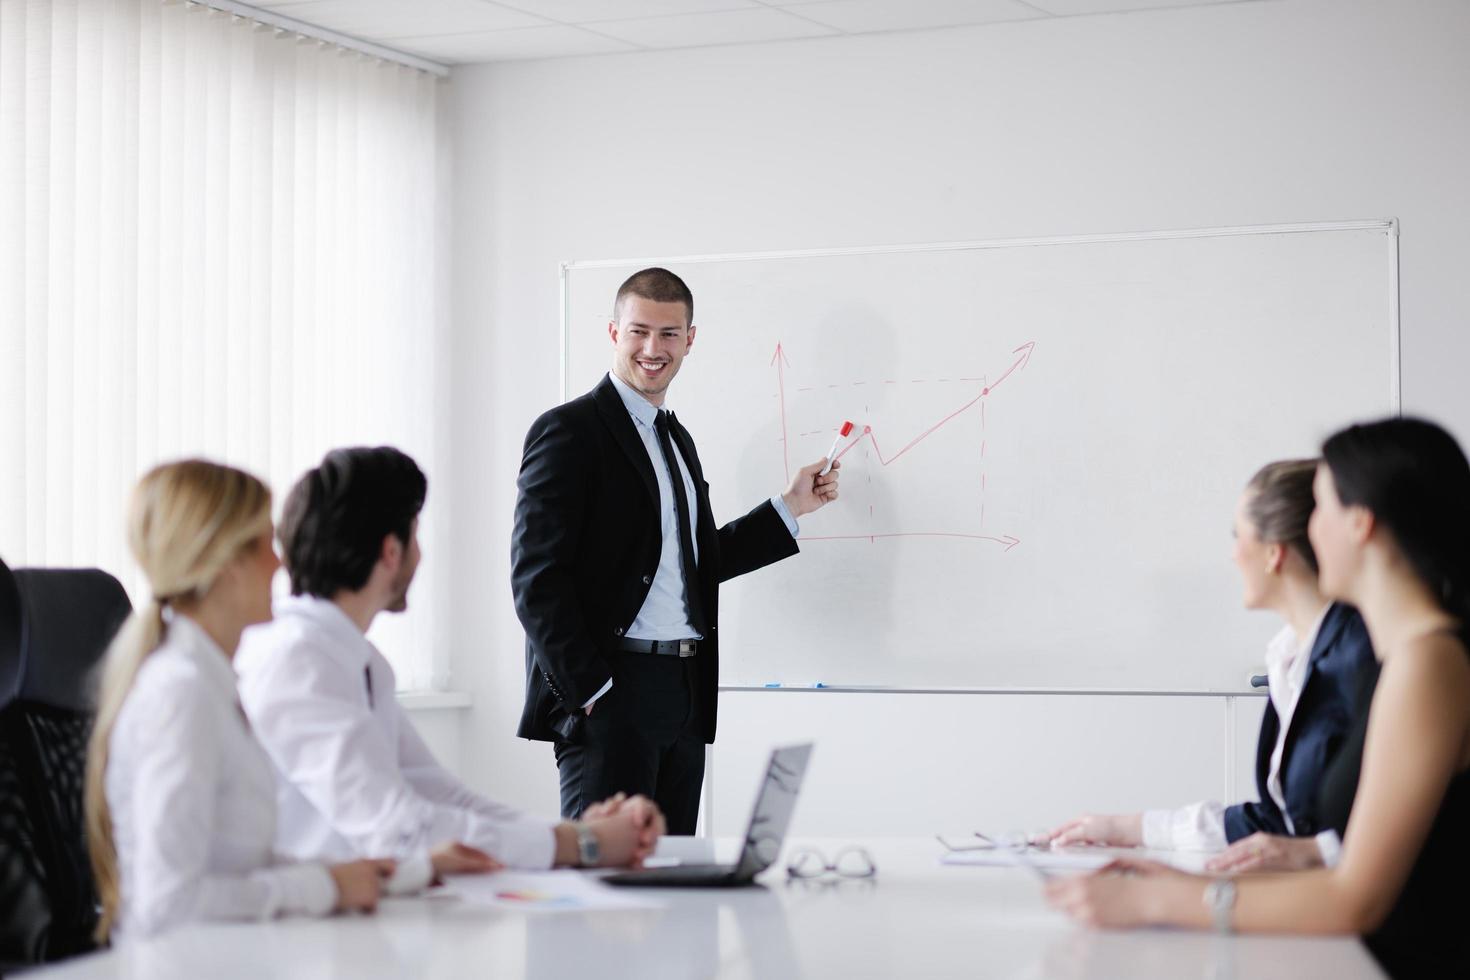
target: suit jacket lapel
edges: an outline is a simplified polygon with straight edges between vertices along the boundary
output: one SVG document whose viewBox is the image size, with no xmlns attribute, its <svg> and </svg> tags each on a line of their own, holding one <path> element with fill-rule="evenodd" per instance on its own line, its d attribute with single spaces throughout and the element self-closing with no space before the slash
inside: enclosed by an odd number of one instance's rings
<svg viewBox="0 0 1470 980">
<path fill-rule="evenodd" d="M 594 400 L 616 442 L 639 474 L 648 493 L 657 506 L 659 498 L 658 487 L 647 449 L 638 434 L 633 421 L 617 390 L 606 375 L 594 390 Z"/>
<path fill-rule="evenodd" d="M 1324 659 L 1343 627 L 1346 617 L 1343 613 L 1343 607 L 1334 603 L 1327 612 L 1313 644 L 1297 698 L 1298 710 L 1303 703 L 1319 662 Z M 1292 738 L 1299 727 L 1298 721 L 1305 712 L 1293 710 L 1291 722 L 1287 727 L 1286 742 L 1283 752 L 1283 768 Z"/>
<path fill-rule="evenodd" d="M 671 437 L 689 469 L 691 476 L 695 482 L 697 491 L 702 490 L 702 469 L 693 445 L 692 438 L 677 417 L 673 415 L 670 430 Z"/>
<path fill-rule="evenodd" d="M 1273 704 L 1268 698 L 1266 703 L 1258 745 L 1256 766 L 1258 789 L 1263 800 L 1270 800 L 1267 789 L 1270 761 L 1280 730 L 1280 721 Z"/>
</svg>

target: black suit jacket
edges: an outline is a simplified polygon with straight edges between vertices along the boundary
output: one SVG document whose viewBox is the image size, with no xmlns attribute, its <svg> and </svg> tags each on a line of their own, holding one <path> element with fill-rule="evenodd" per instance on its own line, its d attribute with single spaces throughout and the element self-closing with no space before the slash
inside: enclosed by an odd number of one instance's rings
<svg viewBox="0 0 1470 980">
<path fill-rule="evenodd" d="M 1301 692 L 1284 743 L 1281 773 L 1283 793 L 1296 837 L 1312 836 L 1332 825 L 1323 820 L 1316 803 L 1319 786 L 1328 768 L 1343 745 L 1356 718 L 1355 705 L 1360 676 L 1377 666 L 1365 625 L 1356 609 L 1336 602 L 1328 610 L 1311 650 Z M 1268 702 L 1258 739 L 1256 772 L 1260 801 L 1229 806 L 1224 812 L 1226 836 L 1230 843 L 1257 832 L 1285 835 L 1289 832 L 1283 815 L 1266 790 L 1270 761 L 1281 725 L 1273 705 Z"/>
<path fill-rule="evenodd" d="M 649 455 L 616 388 L 607 376 L 592 391 L 543 414 L 531 425 L 524 446 L 512 536 L 512 586 L 516 611 L 526 632 L 527 689 L 518 735 L 527 739 L 577 741 L 583 721 L 582 707 L 611 677 L 609 658 L 642 607 L 657 569 L 662 543 L 657 482 Z M 797 553 L 797 543 L 769 500 L 724 527 L 716 527 L 700 462 L 689 433 L 675 421 L 670 435 L 690 472 L 696 490 L 698 586 L 710 629 L 695 659 L 707 743 L 715 740 L 718 676 L 718 583 Z"/>
</svg>

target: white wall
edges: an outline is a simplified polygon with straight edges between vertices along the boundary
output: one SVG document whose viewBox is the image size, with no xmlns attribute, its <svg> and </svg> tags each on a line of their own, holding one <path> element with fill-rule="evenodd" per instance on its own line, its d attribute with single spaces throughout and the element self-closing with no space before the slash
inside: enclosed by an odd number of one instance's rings
<svg viewBox="0 0 1470 980">
<path fill-rule="evenodd" d="M 453 772 L 464 772 L 461 732 L 467 708 L 459 706 L 426 706 L 416 703 L 425 699 L 425 695 L 400 695 L 400 703 L 408 711 L 412 723 L 438 761 Z"/>
<path fill-rule="evenodd" d="M 1470 5 L 1456 0 L 1281 0 L 916 33 L 475 67 L 456 70 L 451 86 L 455 164 L 453 433 L 441 482 L 454 481 L 452 553 L 431 558 L 453 567 L 454 683 L 476 699 L 462 729 L 466 778 L 506 800 L 553 811 L 557 786 L 549 747 L 513 739 L 523 684 L 522 638 L 508 595 L 508 534 L 521 441 L 530 419 L 558 400 L 557 262 L 570 259 L 1028 236 L 1395 216 L 1402 220 L 1403 391 L 1406 409 L 1431 414 L 1470 436 L 1470 333 L 1464 326 L 1470 299 L 1470 110 Z M 774 736 L 813 731 L 822 741 L 798 829 L 805 833 L 912 832 L 989 822 L 1036 825 L 1083 806 L 1132 807 L 1225 792 L 1229 754 L 1221 703 L 1183 699 L 868 697 L 727 695 L 718 759 L 719 830 L 742 815 L 753 760 Z M 1234 771 L 1245 792 L 1259 701 L 1240 709 Z"/>
</svg>

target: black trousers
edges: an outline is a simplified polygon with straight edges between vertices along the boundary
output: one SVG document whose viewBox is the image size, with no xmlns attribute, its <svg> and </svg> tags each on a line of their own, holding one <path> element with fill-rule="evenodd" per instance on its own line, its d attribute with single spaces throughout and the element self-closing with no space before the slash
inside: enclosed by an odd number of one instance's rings
<svg viewBox="0 0 1470 980">
<path fill-rule="evenodd" d="M 699 701 L 695 691 L 695 659 L 621 651 L 613 656 L 613 688 L 596 703 L 590 716 L 585 717 L 576 742 L 555 742 L 555 756 L 559 771 L 562 817 L 576 820 L 586 807 L 620 792 L 653 798 L 667 818 L 669 834 L 692 835 L 695 831 L 704 772 L 705 744 L 701 733 Z"/>
</svg>

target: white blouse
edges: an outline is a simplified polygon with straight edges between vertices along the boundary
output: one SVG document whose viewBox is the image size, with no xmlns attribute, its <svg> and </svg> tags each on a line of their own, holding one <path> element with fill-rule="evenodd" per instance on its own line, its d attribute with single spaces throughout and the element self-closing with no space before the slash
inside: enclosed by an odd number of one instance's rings
<svg viewBox="0 0 1470 980">
<path fill-rule="evenodd" d="M 1279 719 L 1278 733 L 1268 765 L 1267 792 L 1283 816 L 1290 832 L 1294 828 L 1287 809 L 1281 777 L 1284 747 L 1304 681 L 1311 652 L 1331 604 L 1322 610 L 1308 634 L 1300 639 L 1290 625 L 1284 626 L 1268 645 L 1265 658 L 1269 680 L 1268 694 Z M 1148 848 L 1219 852 L 1228 846 L 1224 817 L 1225 806 L 1215 801 L 1205 801 L 1170 810 L 1146 810 L 1142 819 L 1143 845 Z M 1335 866 L 1340 850 L 1340 842 L 1334 830 L 1325 830 L 1315 837 L 1326 866 Z"/>
<path fill-rule="evenodd" d="M 152 934 L 188 921 L 216 919 L 261 920 L 285 913 L 328 914 L 336 904 L 336 886 L 325 865 L 286 862 L 275 856 L 276 802 L 274 776 L 269 759 L 251 734 L 236 695 L 235 678 L 228 658 L 201 627 L 183 615 L 169 616 L 163 645 L 146 657 L 121 710 L 111 736 L 105 783 L 121 880 L 121 903 L 115 938 Z"/>
</svg>

